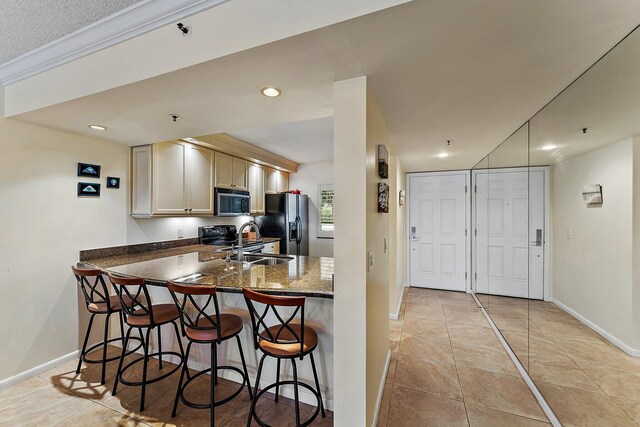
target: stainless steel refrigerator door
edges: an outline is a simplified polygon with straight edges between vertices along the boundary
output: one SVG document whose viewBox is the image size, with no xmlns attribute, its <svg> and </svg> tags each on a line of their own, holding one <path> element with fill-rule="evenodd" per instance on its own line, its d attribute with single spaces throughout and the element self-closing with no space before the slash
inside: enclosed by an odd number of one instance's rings
<svg viewBox="0 0 640 427">
<path fill-rule="evenodd" d="M 298 201 L 298 214 L 299 222 L 298 239 L 299 243 L 298 248 L 298 255 L 309 256 L 309 205 L 308 196 L 304 195 L 300 195 Z"/>
</svg>

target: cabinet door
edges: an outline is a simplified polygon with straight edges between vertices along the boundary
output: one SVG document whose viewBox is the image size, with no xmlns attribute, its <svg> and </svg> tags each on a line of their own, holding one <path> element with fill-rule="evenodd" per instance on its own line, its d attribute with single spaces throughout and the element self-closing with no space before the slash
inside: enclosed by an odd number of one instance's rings
<svg viewBox="0 0 640 427">
<path fill-rule="evenodd" d="M 187 185 L 187 207 L 191 215 L 213 215 L 213 190 L 214 152 L 206 148 L 190 145 L 187 152 L 187 165 L 186 169 Z"/>
<path fill-rule="evenodd" d="M 215 187 L 223 187 L 232 188 L 233 182 L 233 157 L 229 155 L 217 152 L 215 152 Z"/>
<path fill-rule="evenodd" d="M 277 171 L 277 192 L 285 192 L 289 190 L 289 180 L 288 173 L 280 171 Z"/>
<path fill-rule="evenodd" d="M 251 200 L 251 205 L 250 209 L 251 213 L 258 214 L 264 213 L 265 206 L 264 205 L 265 201 L 264 192 L 264 170 L 262 166 L 251 163 L 249 167 L 248 179 L 249 183 L 249 189 Z"/>
<path fill-rule="evenodd" d="M 266 167 L 265 170 L 265 194 L 273 194 L 278 192 L 278 183 L 277 185 L 278 177 L 278 171 L 274 169 Z"/>
<path fill-rule="evenodd" d="M 237 189 L 241 189 L 248 190 L 247 173 L 248 161 L 239 158 L 233 157 L 232 159 L 232 170 L 233 174 L 232 179 L 232 187 Z"/>
<path fill-rule="evenodd" d="M 153 145 L 153 186 L 154 214 L 177 215 L 186 215 L 185 165 L 187 145 L 176 142 L 163 142 Z"/>
</svg>

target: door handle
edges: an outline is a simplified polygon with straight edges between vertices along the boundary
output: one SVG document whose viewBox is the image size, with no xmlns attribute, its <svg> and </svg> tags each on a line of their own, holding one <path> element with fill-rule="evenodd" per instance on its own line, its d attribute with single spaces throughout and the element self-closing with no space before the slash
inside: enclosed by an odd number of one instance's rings
<svg viewBox="0 0 640 427">
<path fill-rule="evenodd" d="M 540 247 L 543 245 L 542 238 L 542 229 L 536 229 L 536 239 L 535 241 L 531 241 L 531 244 L 534 246 Z"/>
<path fill-rule="evenodd" d="M 412 241 L 416 241 L 420 240 L 420 238 L 416 236 L 416 228 L 417 227 L 413 226 L 411 228 L 411 239 Z"/>
</svg>

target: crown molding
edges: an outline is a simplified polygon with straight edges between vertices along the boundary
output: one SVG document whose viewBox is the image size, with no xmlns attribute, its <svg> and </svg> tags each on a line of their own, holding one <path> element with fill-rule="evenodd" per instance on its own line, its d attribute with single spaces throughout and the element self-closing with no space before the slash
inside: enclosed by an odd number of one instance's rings
<svg viewBox="0 0 640 427">
<path fill-rule="evenodd" d="M 93 23 L 65 36 L 0 65 L 0 84 L 6 86 L 104 49 L 164 26 L 219 5 L 230 0 L 143 0 L 122 10 Z"/>
</svg>

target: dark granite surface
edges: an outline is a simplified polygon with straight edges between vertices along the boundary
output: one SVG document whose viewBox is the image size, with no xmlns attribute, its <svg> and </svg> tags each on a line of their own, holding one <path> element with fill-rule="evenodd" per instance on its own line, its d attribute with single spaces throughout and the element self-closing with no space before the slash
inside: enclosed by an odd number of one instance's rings
<svg viewBox="0 0 640 427">
<path fill-rule="evenodd" d="M 241 264 L 235 261 L 225 262 L 226 252 L 219 247 L 198 244 L 143 252 L 118 254 L 114 256 L 81 260 L 79 264 L 99 268 L 103 271 L 130 276 L 143 277 L 154 283 L 162 285 L 171 280 L 178 280 L 198 286 L 217 286 L 219 292 L 241 292 L 242 288 L 246 287 L 267 293 L 286 295 L 299 295 L 329 298 L 333 298 L 333 258 L 298 256 L 285 257 L 290 261 L 276 265 L 261 265 Z"/>
</svg>

